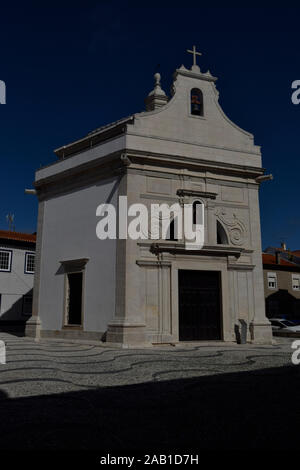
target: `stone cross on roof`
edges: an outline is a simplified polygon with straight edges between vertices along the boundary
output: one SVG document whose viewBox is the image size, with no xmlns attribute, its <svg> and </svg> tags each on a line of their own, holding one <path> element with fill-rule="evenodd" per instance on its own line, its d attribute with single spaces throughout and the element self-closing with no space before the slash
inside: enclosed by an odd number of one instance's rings
<svg viewBox="0 0 300 470">
<path fill-rule="evenodd" d="M 196 47 L 197 46 L 193 45 L 193 50 L 187 50 L 187 52 L 193 54 L 193 65 L 197 65 L 196 61 L 196 57 L 197 55 L 201 56 L 203 54 L 201 53 L 196 51 Z"/>
</svg>

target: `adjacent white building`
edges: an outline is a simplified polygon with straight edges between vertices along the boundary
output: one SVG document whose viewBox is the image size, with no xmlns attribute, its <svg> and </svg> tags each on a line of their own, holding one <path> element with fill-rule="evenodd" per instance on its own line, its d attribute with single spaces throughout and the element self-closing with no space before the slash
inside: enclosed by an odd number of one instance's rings
<svg viewBox="0 0 300 470">
<path fill-rule="evenodd" d="M 26 322 L 31 315 L 32 311 L 32 297 L 35 261 L 35 247 L 36 235 L 10 231 L 0 230 L 0 328 L 13 327 L 19 324 Z"/>
<path fill-rule="evenodd" d="M 270 324 L 265 316 L 259 206 L 259 186 L 264 177 L 260 147 L 255 145 L 253 136 L 230 121 L 219 105 L 215 78 L 209 72 L 203 73 L 194 61 L 190 70 L 183 66 L 176 70 L 170 98 L 162 91 L 159 74 L 155 74 L 155 86 L 146 99 L 146 111 L 97 129 L 81 139 L 56 150 L 58 161 L 36 172 L 35 186 L 39 202 L 37 256 L 32 320 L 27 323 L 27 335 L 49 337 L 76 337 L 97 339 L 124 346 L 206 340 L 235 341 L 242 320 L 247 327 L 247 340 L 256 342 L 269 343 L 272 337 Z M 119 196 L 127 196 L 129 205 L 141 202 L 149 208 L 152 203 L 204 204 L 205 242 L 202 250 L 186 250 L 184 240 L 118 239 L 99 240 L 96 235 L 96 210 L 100 203 L 109 203 L 118 208 Z"/>
</svg>

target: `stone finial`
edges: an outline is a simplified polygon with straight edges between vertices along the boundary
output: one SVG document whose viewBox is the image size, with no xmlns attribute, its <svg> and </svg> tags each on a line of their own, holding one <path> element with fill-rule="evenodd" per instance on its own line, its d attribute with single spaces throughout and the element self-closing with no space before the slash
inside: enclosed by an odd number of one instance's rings
<svg viewBox="0 0 300 470">
<path fill-rule="evenodd" d="M 154 76 L 155 83 L 154 88 L 149 94 L 145 100 L 146 110 L 148 111 L 152 111 L 163 106 L 168 102 L 168 98 L 164 91 L 162 90 L 160 82 L 161 78 L 161 76 L 159 73 L 155 73 Z"/>
<path fill-rule="evenodd" d="M 161 77 L 160 72 L 159 74 L 158 72 L 154 74 L 155 84 L 155 88 L 158 87 L 161 89 L 160 83 L 161 79 Z"/>
</svg>

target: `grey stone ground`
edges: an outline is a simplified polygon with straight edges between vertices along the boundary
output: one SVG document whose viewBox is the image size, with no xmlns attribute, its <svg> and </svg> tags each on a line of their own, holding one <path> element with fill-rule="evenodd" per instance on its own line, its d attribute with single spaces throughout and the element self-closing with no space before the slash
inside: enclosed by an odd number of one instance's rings
<svg viewBox="0 0 300 470">
<path fill-rule="evenodd" d="M 0 334 L 7 347 L 7 365 L 0 365 L 0 417 L 1 449 L 132 449 L 170 449 L 175 447 L 224 448 L 256 448 L 277 446 L 277 442 L 287 448 L 292 448 L 295 443 L 291 428 L 299 422 L 298 392 L 300 383 L 299 367 L 291 364 L 291 339 L 279 339 L 274 346 L 232 345 L 215 345 L 211 346 L 193 345 L 156 347 L 144 350 L 112 349 L 96 345 L 43 340 L 39 342 L 6 334 Z"/>
<path fill-rule="evenodd" d="M 213 346 L 192 345 L 155 347 L 151 349 L 112 349 L 91 344 L 81 344 L 76 342 L 43 340 L 38 342 L 28 338 L 21 338 L 2 333 L 0 339 L 5 342 L 7 350 L 7 365 L 0 365 L 0 387 L 10 398 L 70 392 L 112 386 L 118 386 L 156 381 L 188 378 L 218 374 L 248 371 L 291 365 L 291 339 L 277 339 L 274 346 L 233 345 Z"/>
</svg>

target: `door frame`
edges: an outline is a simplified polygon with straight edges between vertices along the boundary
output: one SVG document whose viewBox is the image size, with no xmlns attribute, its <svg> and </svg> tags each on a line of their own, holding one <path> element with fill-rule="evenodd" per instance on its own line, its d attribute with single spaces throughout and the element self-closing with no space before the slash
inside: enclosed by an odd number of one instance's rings
<svg viewBox="0 0 300 470">
<path fill-rule="evenodd" d="M 218 270 L 202 270 L 196 269 L 192 270 L 188 269 L 177 269 L 178 277 L 178 327 L 179 341 L 183 342 L 212 341 L 223 341 L 223 328 L 222 323 L 223 325 L 222 304 L 222 283 L 221 272 Z M 184 272 L 182 271 L 187 271 L 204 272 L 206 271 L 210 273 L 215 273 L 217 274 L 216 278 L 219 291 L 219 307 L 218 305 L 219 313 L 219 321 L 218 326 L 220 338 L 212 339 L 207 339 L 185 340 L 180 340 L 180 302 L 179 304 L 180 298 L 180 287 L 179 283 L 180 279 L 179 272 Z"/>
<path fill-rule="evenodd" d="M 178 270 L 218 271 L 220 274 L 220 281 L 221 285 L 220 296 L 220 315 L 221 341 L 232 341 L 232 332 L 229 308 L 229 289 L 227 265 L 227 259 L 214 259 L 207 257 L 198 258 L 191 260 L 180 260 L 172 262 L 171 277 L 172 310 L 172 328 L 175 341 L 179 341 L 179 281 Z"/>
<path fill-rule="evenodd" d="M 84 289 L 85 283 L 85 271 L 84 269 L 80 270 L 81 269 L 77 270 L 73 269 L 75 270 L 68 270 L 68 271 L 64 273 L 64 293 L 63 316 L 63 328 L 74 328 L 83 329 L 84 321 L 84 295 L 85 287 Z M 69 324 L 68 321 L 68 296 L 67 298 L 69 284 L 68 275 L 70 274 L 74 274 L 77 273 L 81 273 L 82 275 L 82 285 L 81 308 L 81 323 L 79 324 Z"/>
</svg>

